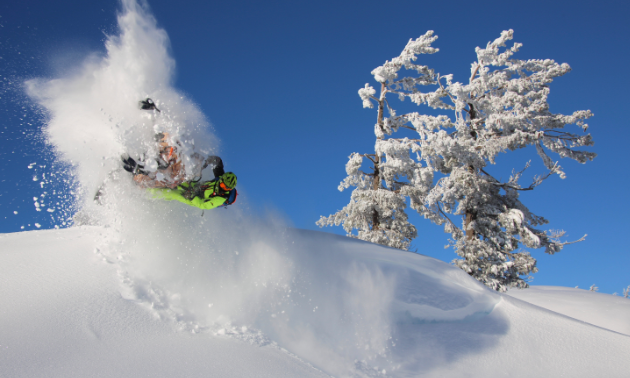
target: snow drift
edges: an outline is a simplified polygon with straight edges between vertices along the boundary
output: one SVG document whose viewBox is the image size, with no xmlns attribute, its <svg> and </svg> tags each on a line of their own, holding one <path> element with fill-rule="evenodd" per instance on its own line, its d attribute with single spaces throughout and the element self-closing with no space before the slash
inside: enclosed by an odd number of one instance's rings
<svg viewBox="0 0 630 378">
<path fill-rule="evenodd" d="M 218 140 L 211 134 L 207 120 L 192 102 L 172 87 L 174 63 L 168 52 L 168 38 L 145 8 L 130 0 L 123 0 L 118 34 L 107 38 L 105 55 L 95 54 L 82 63 L 72 76 L 27 82 L 30 95 L 50 113 L 45 133 L 61 161 L 68 162 L 80 188 L 75 202 L 80 209 L 76 222 L 93 225 L 64 230 L 7 235 L 0 239 L 3 276 L 2 303 L 12 303 L 2 311 L 0 343 L 8 348 L 0 357 L 0 365 L 7 376 L 67 376 L 70 370 L 82 376 L 136 376 L 149 372 L 151 376 L 204 376 L 213 371 L 220 377 L 252 375 L 246 372 L 261 369 L 269 376 L 321 376 L 327 374 L 343 377 L 410 376 L 452 376 L 557 375 L 571 371 L 573 376 L 617 375 L 629 366 L 622 353 L 630 346 L 630 338 L 569 319 L 493 292 L 455 268 L 431 258 L 332 235 L 290 229 L 274 218 L 260 219 L 248 213 L 244 195 L 238 198 L 241 206 L 225 211 L 220 209 L 203 212 L 180 204 L 157 201 L 132 184 L 128 173 L 120 170 L 120 154 L 141 155 L 152 148 L 154 133 L 166 131 L 181 141 L 184 155 L 218 153 Z M 140 111 L 136 103 L 147 97 L 154 98 L 162 113 Z M 104 182 L 106 191 L 101 204 L 93 202 L 94 193 Z M 143 307 L 162 320 L 158 323 L 139 310 Z M 95 256 L 109 263 L 100 265 L 85 256 Z M 266 357 L 275 361 L 268 368 L 262 362 Z M 114 360 L 129 368 L 110 367 Z M 200 351 L 207 347 L 214 353 L 209 356 Z"/>
</svg>

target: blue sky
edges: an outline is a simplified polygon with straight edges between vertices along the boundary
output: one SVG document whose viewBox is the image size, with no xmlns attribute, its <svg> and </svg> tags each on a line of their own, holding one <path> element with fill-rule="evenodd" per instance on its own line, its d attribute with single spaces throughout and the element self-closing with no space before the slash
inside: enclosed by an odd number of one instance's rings
<svg viewBox="0 0 630 378">
<path fill-rule="evenodd" d="M 345 176 L 345 162 L 352 152 L 373 152 L 375 110 L 363 109 L 357 91 L 367 83 L 374 85 L 371 70 L 398 55 L 408 40 L 433 29 L 439 38 L 434 44 L 441 52 L 421 59 L 441 74 L 453 73 L 457 81 L 466 81 L 475 56 L 474 48 L 497 38 L 503 29 L 515 29 L 514 41 L 524 43 L 516 58 L 552 59 L 570 64 L 574 71 L 551 84 L 550 110 L 561 114 L 589 108 L 595 115 L 589 122 L 598 158 L 585 165 L 561 160 L 568 177 L 564 180 L 554 177 L 533 192 L 524 193 L 521 200 L 535 212 L 550 220 L 549 228 L 567 230 L 569 240 L 588 234 L 587 240 L 550 257 L 536 250 L 539 270 L 532 284 L 588 287 L 594 283 L 605 293 L 619 292 L 630 283 L 630 256 L 624 236 L 630 229 L 626 166 L 629 134 L 627 116 L 629 74 L 627 69 L 630 28 L 626 19 L 630 6 L 620 1 L 579 2 L 559 1 L 504 2 L 498 1 L 462 2 L 378 1 L 329 1 L 307 2 L 285 1 L 189 1 L 184 5 L 164 0 L 149 1 L 153 13 L 171 39 L 171 53 L 178 64 L 175 86 L 193 100 L 208 117 L 222 142 L 221 153 L 228 169 L 237 173 L 249 205 L 257 211 L 278 213 L 297 228 L 318 229 L 314 221 L 343 207 L 349 201 L 350 191 L 338 192 L 337 185 Z M 116 32 L 117 1 L 27 1 L 0 4 L 0 119 L 1 145 L 0 233 L 54 226 L 49 214 L 35 211 L 32 198 L 41 192 L 29 163 L 48 164 L 44 170 L 54 171 L 49 150 L 40 139 L 41 117 L 19 90 L 19 82 L 32 77 L 57 77 L 69 72 L 89 53 L 103 53 L 104 35 Z M 425 219 L 413 218 L 419 234 L 412 247 L 418 252 L 450 262 L 455 256 L 452 250 L 443 248 L 449 236 Z M 506 155 L 494 173 L 507 178 L 512 168 L 520 169 L 529 158 L 539 168 L 535 151 Z M 322 231 L 344 234 L 342 228 L 327 228 Z"/>
</svg>

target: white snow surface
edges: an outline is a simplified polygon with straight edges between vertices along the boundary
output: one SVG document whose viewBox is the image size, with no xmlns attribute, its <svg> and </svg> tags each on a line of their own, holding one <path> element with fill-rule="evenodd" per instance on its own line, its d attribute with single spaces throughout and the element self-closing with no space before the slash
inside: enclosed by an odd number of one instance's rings
<svg viewBox="0 0 630 378">
<path fill-rule="evenodd" d="M 228 336 L 195 335 L 190 332 L 179 332 L 176 324 L 160 320 L 158 314 L 149 310 L 149 303 L 145 306 L 123 297 L 116 269 L 94 253 L 95 239 L 102 230 L 96 227 L 1 235 L 0 240 L 0 277 L 0 377 L 323 377 L 327 376 L 276 347 L 250 343 Z"/>
<path fill-rule="evenodd" d="M 563 315 L 487 289 L 460 270 L 432 258 L 324 233 L 282 228 L 271 243 L 262 238 L 251 245 L 251 254 L 209 247 L 195 252 L 179 251 L 156 253 L 164 265 L 154 276 L 161 284 L 131 276 L 125 264 L 107 258 L 101 248 L 105 236 L 113 230 L 99 226 L 84 226 L 60 230 L 32 231 L 0 235 L 0 377 L 327 377 L 559 377 L 626 377 L 629 367 L 630 336 L 619 333 L 630 312 L 630 299 L 572 289 L 542 287 L 510 293 L 541 305 L 552 294 Z M 129 255 L 151 253 L 128 240 Z M 578 320 L 587 308 L 590 324 Z"/>
</svg>

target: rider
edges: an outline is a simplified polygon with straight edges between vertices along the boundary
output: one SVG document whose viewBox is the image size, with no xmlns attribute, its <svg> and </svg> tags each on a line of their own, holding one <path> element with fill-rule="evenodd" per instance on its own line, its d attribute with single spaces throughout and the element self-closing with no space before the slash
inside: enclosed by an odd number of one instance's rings
<svg viewBox="0 0 630 378">
<path fill-rule="evenodd" d="M 166 200 L 176 200 L 191 206 L 197 207 L 201 209 L 211 209 L 226 204 L 232 204 L 236 199 L 237 192 L 235 188 L 237 181 L 236 175 L 231 172 L 225 172 L 222 160 L 217 156 L 210 156 L 204 161 L 201 155 L 194 153 L 190 158 L 193 165 L 192 169 L 198 179 L 184 182 L 186 174 L 183 164 L 178 154 L 177 146 L 179 142 L 172 143 L 168 133 L 158 133 L 155 138 L 160 148 L 157 159 L 158 167 L 156 172 L 145 172 L 143 162 L 138 163 L 127 155 L 123 156 L 124 169 L 134 174 L 134 181 L 140 186 L 148 189 L 154 197 Z M 211 163 L 213 166 L 214 180 L 199 182 L 203 170 Z M 139 103 L 141 110 L 159 110 L 151 99 L 147 98 Z"/>
<path fill-rule="evenodd" d="M 235 200 L 237 192 L 235 188 L 237 183 L 237 178 L 235 174 L 231 172 L 224 172 L 223 163 L 219 157 L 215 156 L 211 156 L 205 161 L 209 164 L 214 164 L 213 172 L 215 176 L 214 180 L 203 182 L 186 182 L 181 184 L 174 189 L 162 188 L 155 188 L 149 189 L 154 198 L 169 200 L 176 200 L 191 206 L 204 210 L 218 207 L 226 203 L 231 204 Z"/>
</svg>

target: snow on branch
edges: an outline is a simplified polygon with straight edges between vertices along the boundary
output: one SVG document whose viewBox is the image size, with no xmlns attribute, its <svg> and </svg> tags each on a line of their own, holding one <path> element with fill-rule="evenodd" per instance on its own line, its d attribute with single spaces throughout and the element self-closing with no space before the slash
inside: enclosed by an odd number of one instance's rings
<svg viewBox="0 0 630 378">
<path fill-rule="evenodd" d="M 416 65 L 410 62 L 417 60 L 416 54 L 432 54 L 440 51 L 436 48 L 430 46 L 438 37 L 433 35 L 434 31 L 427 31 L 424 35 L 415 40 L 410 40 L 398 57 L 392 59 L 392 61 L 386 61 L 384 65 L 373 70 L 372 74 L 377 82 L 384 83 L 388 81 L 393 82 L 398 76 L 398 72 L 401 68 L 414 69 L 420 74 L 430 76 L 433 72 L 425 66 Z"/>
<path fill-rule="evenodd" d="M 379 100 L 373 97 L 376 92 L 375 89 L 368 84 L 366 83 L 364 88 L 360 88 L 358 92 L 363 102 L 363 107 L 366 108 L 373 108 L 373 103 L 372 105 L 371 98 L 377 101 Z"/>
</svg>

